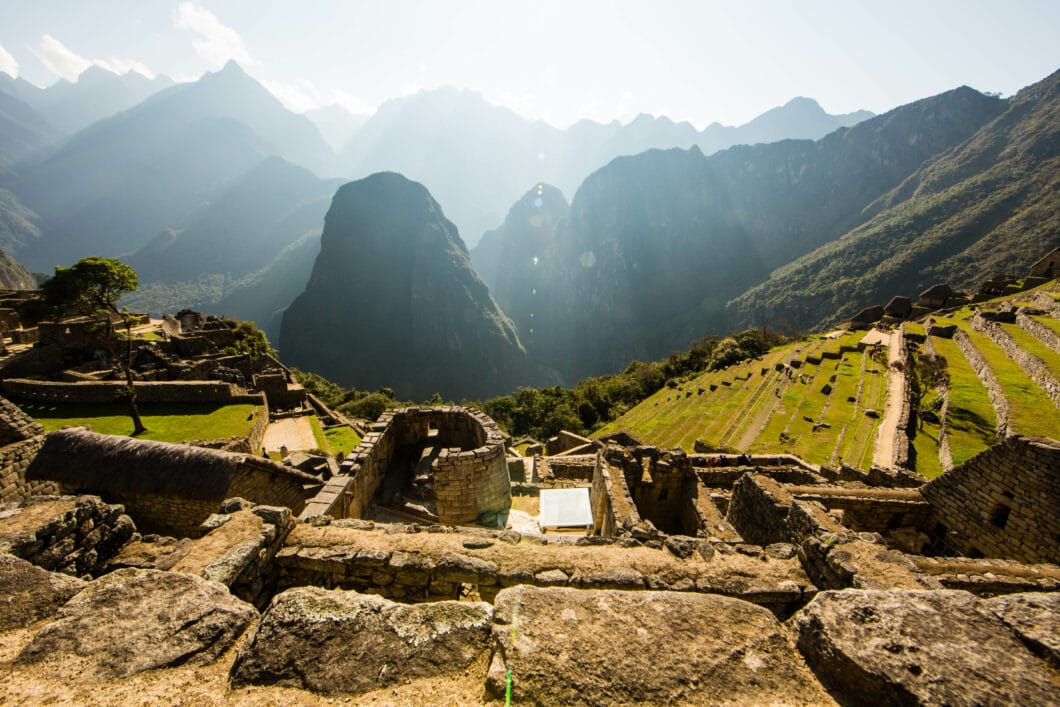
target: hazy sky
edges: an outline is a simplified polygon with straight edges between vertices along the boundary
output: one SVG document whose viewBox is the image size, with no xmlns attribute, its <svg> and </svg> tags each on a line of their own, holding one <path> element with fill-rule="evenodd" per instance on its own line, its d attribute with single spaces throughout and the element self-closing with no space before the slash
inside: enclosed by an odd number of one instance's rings
<svg viewBox="0 0 1060 707">
<path fill-rule="evenodd" d="M 963 84 L 1008 95 L 1060 68 L 1060 0 L 976 0 L 723 2 L 689 1 L 603 2 L 580 0 L 518 2 L 429 0 L 268 2 L 264 0 L 161 1 L 157 0 L 0 0 L 0 71 L 14 72 L 40 86 L 73 76 L 91 64 L 189 80 L 234 58 L 295 111 L 339 101 L 354 111 L 369 112 L 386 98 L 443 85 L 479 90 L 490 101 L 562 126 L 584 117 L 606 120 L 648 112 L 691 121 L 699 127 L 713 121 L 736 125 L 797 95 L 814 97 L 832 114 L 864 108 L 877 112 Z"/>
</svg>

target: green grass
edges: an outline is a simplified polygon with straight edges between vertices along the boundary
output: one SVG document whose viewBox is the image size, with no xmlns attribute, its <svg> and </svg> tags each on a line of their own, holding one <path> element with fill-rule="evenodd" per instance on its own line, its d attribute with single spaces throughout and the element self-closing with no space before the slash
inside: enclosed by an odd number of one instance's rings
<svg viewBox="0 0 1060 707">
<path fill-rule="evenodd" d="M 330 452 L 334 454 L 341 450 L 344 454 L 348 454 L 361 443 L 361 438 L 353 428 L 343 425 L 324 430 L 324 436 Z"/>
<path fill-rule="evenodd" d="M 957 346 L 952 340 L 933 336 L 934 351 L 946 359 L 949 378 L 949 405 L 947 419 L 947 438 L 953 462 L 956 466 L 997 442 L 995 413 L 986 389 Z"/>
<path fill-rule="evenodd" d="M 210 440 L 249 435 L 253 425 L 252 415 L 256 406 L 249 404 L 232 405 L 196 404 L 145 404 L 139 404 L 140 414 L 147 431 L 137 438 L 165 442 L 182 442 L 196 440 Z M 131 436 L 133 429 L 127 406 L 119 403 L 103 404 L 75 404 L 21 403 L 22 410 L 37 420 L 50 432 L 66 426 L 88 425 L 96 433 Z"/>
<path fill-rule="evenodd" d="M 855 468 L 868 469 L 872 463 L 876 433 L 881 422 L 885 406 L 887 387 L 886 366 L 873 361 L 866 363 L 866 372 L 862 384 L 862 393 L 860 405 L 856 408 L 837 455 L 837 460 Z M 863 413 L 868 409 L 876 410 L 880 415 L 876 418 L 871 418 Z"/>
<path fill-rule="evenodd" d="M 308 418 L 312 429 L 317 448 L 329 455 L 333 455 L 341 451 L 345 454 L 349 454 L 362 440 L 353 428 L 344 425 L 330 428 L 325 430 L 317 417 L 313 415 Z"/>
<path fill-rule="evenodd" d="M 926 478 L 931 479 L 936 477 L 944 471 L 939 457 L 940 431 L 940 425 L 920 421 L 911 442 L 915 455 L 915 471 Z"/>
</svg>

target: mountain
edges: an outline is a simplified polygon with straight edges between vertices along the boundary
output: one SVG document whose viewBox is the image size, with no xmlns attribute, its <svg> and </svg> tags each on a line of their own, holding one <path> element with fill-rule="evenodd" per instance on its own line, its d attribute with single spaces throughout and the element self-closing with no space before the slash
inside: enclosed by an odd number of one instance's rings
<svg viewBox="0 0 1060 707">
<path fill-rule="evenodd" d="M 528 192 L 512 206 L 503 224 L 497 229 L 484 234 L 478 245 L 471 253 L 473 263 L 503 311 L 511 318 L 526 346 L 530 348 L 537 335 L 534 319 L 541 315 L 536 310 L 545 297 L 544 286 L 548 279 L 545 270 L 549 267 L 548 254 L 553 252 L 556 227 L 568 215 L 569 205 L 561 191 L 549 185 L 539 184 Z"/>
<path fill-rule="evenodd" d="M 23 205 L 13 193 L 4 189 L 0 189 L 0 249 L 9 252 L 16 252 L 26 249 L 40 237 L 39 218 L 37 214 Z"/>
<path fill-rule="evenodd" d="M 343 106 L 335 104 L 312 110 L 307 111 L 303 114 L 315 124 L 324 139 L 335 152 L 339 152 L 348 145 L 351 139 L 371 116 L 367 114 L 353 114 Z"/>
<path fill-rule="evenodd" d="M 451 399 L 485 397 L 509 390 L 532 379 L 525 352 L 510 320 L 502 313 L 473 269 L 460 234 L 425 187 L 395 173 L 380 173 L 342 186 L 335 194 L 325 219 L 320 252 L 304 292 L 291 304 L 284 315 L 278 348 L 285 362 L 302 369 L 316 372 L 344 385 L 367 389 L 392 386 L 400 398 L 426 399 L 436 391 Z"/>
<path fill-rule="evenodd" d="M 176 311 L 187 307 L 213 314 L 224 314 L 257 322 L 273 342 L 279 338 L 279 315 L 304 289 L 319 249 L 319 237 L 330 201 L 341 180 L 321 180 L 308 171 L 273 155 L 229 183 L 223 191 L 189 217 L 183 229 L 166 229 L 147 245 L 125 259 L 139 274 L 142 288 L 124 302 L 134 309 L 156 313 Z"/>
<path fill-rule="evenodd" d="M 1023 273 L 1034 260 L 1060 244 L 1060 71 L 1018 93 L 1003 105 L 1005 110 L 965 141 L 938 154 L 881 197 L 868 209 L 869 219 L 833 241 L 776 270 L 768 280 L 735 299 L 728 307 L 737 322 L 796 321 L 805 326 L 820 326 L 833 320 L 847 318 L 867 304 L 882 303 L 895 294 L 915 295 L 937 281 L 970 287 L 998 273 Z"/>
<path fill-rule="evenodd" d="M 714 122 L 703 131 L 696 143 L 706 155 L 737 144 L 749 145 L 775 142 L 787 139 L 806 139 L 815 140 L 842 127 L 850 127 L 874 116 L 871 112 L 862 110 L 847 114 L 835 115 L 828 114 L 815 100 L 805 97 L 796 97 L 783 106 L 770 109 L 747 123 L 739 126 L 723 126 Z"/>
<path fill-rule="evenodd" d="M 7 93 L 0 91 L 0 177 L 9 176 L 12 166 L 17 162 L 59 139 L 59 134 L 47 121 L 44 117 L 25 102 Z"/>
<path fill-rule="evenodd" d="M 187 226 L 181 230 L 167 229 L 146 246 L 130 256 L 127 260 L 145 281 L 179 281 L 196 278 L 203 274 L 219 274 L 237 278 L 254 272 L 268 265 L 277 253 L 308 232 L 319 234 L 330 198 L 342 181 L 320 179 L 310 172 L 274 155 L 266 159 L 226 186 L 222 193 L 190 219 Z M 203 253 L 209 253 L 209 258 L 204 260 Z"/>
<path fill-rule="evenodd" d="M 37 282 L 33 275 L 4 251 L 0 250 L 0 288 L 20 290 L 37 289 Z"/>
<path fill-rule="evenodd" d="M 793 137 L 819 138 L 843 125 L 851 125 L 866 115 L 830 116 L 809 99 L 798 99 L 736 129 L 714 125 L 699 133 L 691 124 L 642 114 L 628 124 L 581 121 L 562 131 L 541 121 L 530 121 L 505 108 L 490 105 L 479 93 L 443 88 L 388 101 L 367 121 L 337 158 L 343 173 L 356 177 L 383 170 L 398 171 L 424 184 L 445 204 L 453 219 L 474 246 L 481 234 L 499 224 L 508 208 L 530 184 L 541 182 L 555 185 L 565 193 L 572 193 L 589 173 L 619 156 L 636 154 L 652 148 L 688 147 L 699 145 L 706 154 L 742 142 L 758 142 Z M 790 115 L 790 130 L 784 130 Z"/>
<path fill-rule="evenodd" d="M 175 84 L 168 76 L 159 75 L 151 79 L 132 71 L 119 75 L 97 66 L 91 66 L 79 75 L 76 83 L 63 79 L 45 88 L 39 88 L 22 79 L 14 79 L 0 72 L 0 91 L 6 92 L 19 98 L 41 114 L 47 122 L 63 135 L 72 134 L 98 121 L 135 106 L 150 96 Z"/>
<path fill-rule="evenodd" d="M 60 149 L 38 165 L 30 166 L 10 188 L 30 208 L 40 214 L 42 238 L 20 258 L 37 268 L 50 268 L 57 252 L 72 260 L 91 254 L 114 256 L 137 250 L 166 228 L 179 228 L 202 204 L 212 201 L 230 181 L 242 175 L 268 155 L 277 155 L 308 168 L 325 168 L 331 153 L 310 120 L 290 112 L 232 61 L 222 71 L 205 75 L 194 83 L 176 85 L 151 97 L 134 108 L 98 122 L 73 136 Z"/>
<path fill-rule="evenodd" d="M 730 331 L 733 316 L 725 304 L 770 276 L 771 271 L 828 244 L 868 220 L 884 207 L 879 200 L 936 155 L 957 147 L 1007 108 L 1005 102 L 964 87 L 899 108 L 816 140 L 792 140 L 731 148 L 706 157 L 699 148 L 656 150 L 615 160 L 589 176 L 575 194 L 568 217 L 559 223 L 549 251 L 540 259 L 542 280 L 536 294 L 521 293 L 522 302 L 506 305 L 513 311 L 533 307 L 537 335 L 523 340 L 533 358 L 571 380 L 622 368 L 630 359 L 655 360 L 707 333 Z M 754 324 L 805 323 L 799 311 L 789 319 L 754 319 Z"/>
</svg>

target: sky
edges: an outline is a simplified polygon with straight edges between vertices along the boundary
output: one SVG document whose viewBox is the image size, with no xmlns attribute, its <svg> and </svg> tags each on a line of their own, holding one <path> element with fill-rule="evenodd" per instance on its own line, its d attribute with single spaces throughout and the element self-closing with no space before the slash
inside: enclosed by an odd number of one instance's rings
<svg viewBox="0 0 1060 707">
<path fill-rule="evenodd" d="M 234 59 L 294 111 L 338 103 L 356 113 L 369 113 L 387 99 L 442 85 L 477 90 L 491 102 L 562 127 L 583 118 L 626 121 L 643 112 L 689 121 L 701 129 L 710 122 L 737 125 L 796 96 L 814 97 L 830 114 L 865 109 L 878 112 L 962 85 L 1007 96 L 1060 68 L 1060 3 L 1055 0 L 893 0 L 874 2 L 656 0 L 639 2 L 584 0 L 483 1 L 427 0 L 271 2 L 267 0 L 91 0 L 0 0 L 0 69 L 44 87 L 63 77 L 71 81 L 88 66 L 191 80 Z"/>
</svg>

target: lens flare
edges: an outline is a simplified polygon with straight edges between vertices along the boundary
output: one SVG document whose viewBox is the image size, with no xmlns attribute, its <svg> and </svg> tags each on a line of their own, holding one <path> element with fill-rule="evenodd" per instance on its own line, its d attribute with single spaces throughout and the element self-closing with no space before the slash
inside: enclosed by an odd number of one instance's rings
<svg viewBox="0 0 1060 707">
<path fill-rule="evenodd" d="M 595 266 L 596 261 L 596 257 L 592 251 L 587 251 L 582 253 L 579 259 L 580 264 L 585 268 L 591 268 Z"/>
</svg>

